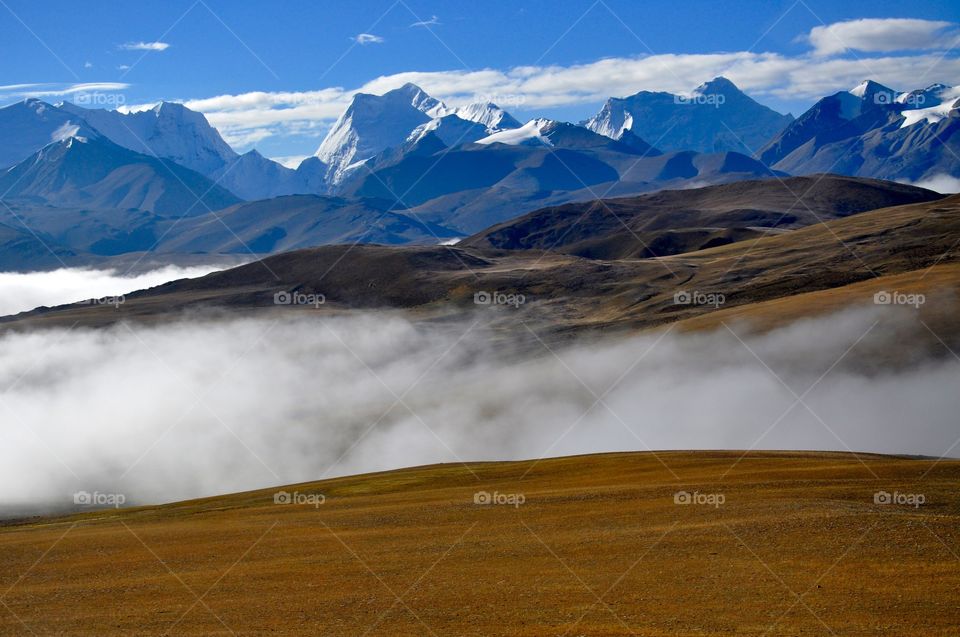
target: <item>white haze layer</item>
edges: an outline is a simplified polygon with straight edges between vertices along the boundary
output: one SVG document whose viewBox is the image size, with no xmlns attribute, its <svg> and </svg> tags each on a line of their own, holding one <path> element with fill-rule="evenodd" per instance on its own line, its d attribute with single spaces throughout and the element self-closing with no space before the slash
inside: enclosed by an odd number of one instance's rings
<svg viewBox="0 0 960 637">
<path fill-rule="evenodd" d="M 131 291 L 155 286 L 172 280 L 198 277 L 223 268 L 205 265 L 188 267 L 168 266 L 140 273 L 128 275 L 113 269 L 102 270 L 82 268 L 63 268 L 51 271 L 37 272 L 0 272 L 0 316 L 8 315 L 30 310 L 43 305 L 52 306 L 96 298 L 122 295 Z"/>
<path fill-rule="evenodd" d="M 942 194 L 954 194 L 960 192 L 960 178 L 943 173 L 940 173 L 919 181 L 913 182 L 904 180 L 903 183 L 929 189 Z"/>
<path fill-rule="evenodd" d="M 148 327 L 122 325 L 103 331 L 43 331 L 4 335 L 0 346 L 0 505 L 67 505 L 77 490 L 124 493 L 128 502 L 153 503 L 319 479 L 325 477 L 444 461 L 532 458 L 617 450 L 728 448 L 848 450 L 938 455 L 945 454 L 958 437 L 960 363 L 950 355 L 889 369 L 852 364 L 865 353 L 903 346 L 902 318 L 894 320 L 894 308 L 881 306 L 806 321 L 740 342 L 728 329 L 699 335 L 652 334 L 546 349 L 534 340 L 522 355 L 485 331 L 483 323 L 428 326 L 376 313 L 339 318 L 238 319 Z"/>
</svg>

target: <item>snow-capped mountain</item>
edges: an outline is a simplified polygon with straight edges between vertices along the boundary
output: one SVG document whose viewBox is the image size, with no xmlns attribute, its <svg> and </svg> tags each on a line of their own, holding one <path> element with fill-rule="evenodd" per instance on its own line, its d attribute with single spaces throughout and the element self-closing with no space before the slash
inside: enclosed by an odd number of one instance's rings
<svg viewBox="0 0 960 637">
<path fill-rule="evenodd" d="M 103 136 L 119 146 L 144 155 L 168 159 L 214 180 L 244 198 L 258 199 L 287 194 L 321 192 L 308 187 L 306 177 L 253 151 L 242 156 L 234 151 L 202 114 L 177 103 L 163 102 L 147 110 L 128 112 L 100 109 L 88 109 L 69 102 L 53 105 L 37 100 L 27 100 L 0 110 L 0 143 L 0 166 L 11 165 L 38 151 L 52 142 L 75 136 L 88 137 Z"/>
<path fill-rule="evenodd" d="M 945 99 L 955 100 L 957 96 L 955 91 L 950 87 L 941 83 L 935 83 L 924 89 L 920 89 L 899 94 L 894 100 L 898 103 L 910 105 L 918 109 L 930 108 L 942 104 Z"/>
<path fill-rule="evenodd" d="M 960 106 L 960 86 L 951 87 L 941 84 L 937 84 L 920 91 L 916 91 L 898 96 L 898 103 L 916 105 L 918 108 L 902 111 L 904 120 L 901 124 L 901 129 L 918 123 L 935 124 L 939 123 L 946 118 L 955 116 L 951 114 Z M 900 101 L 900 97 L 904 97 L 905 101 Z"/>
<path fill-rule="evenodd" d="M 254 149 L 236 158 L 210 175 L 216 182 L 242 198 L 248 200 L 262 199 L 291 194 L 309 194 L 305 186 L 299 178 L 296 171 L 264 157 Z"/>
<path fill-rule="evenodd" d="M 236 159 L 238 155 L 222 138 L 217 130 L 210 125 L 204 115 L 177 103 L 162 102 L 147 110 L 126 113 L 114 110 L 87 109 L 68 102 L 59 105 L 59 109 L 82 119 L 114 143 L 139 153 L 170 159 L 181 165 L 206 175 L 212 175 Z"/>
<path fill-rule="evenodd" d="M 937 84 L 913 91 L 899 92 L 867 79 L 852 90 L 839 92 L 823 98 L 767 144 L 759 154 L 761 160 L 774 168 L 795 174 L 829 172 L 885 179 L 916 181 L 942 175 L 960 175 L 960 88 Z"/>
<path fill-rule="evenodd" d="M 502 144 L 513 146 L 544 146 L 556 148 L 583 150 L 609 150 L 627 154 L 642 154 L 650 157 L 661 155 L 660 151 L 651 146 L 630 131 L 625 131 L 615 140 L 578 125 L 544 118 L 536 118 L 519 127 L 496 132 L 477 141 L 479 145 Z"/>
<path fill-rule="evenodd" d="M 475 142 L 486 137 L 490 134 L 490 129 L 481 123 L 464 119 L 456 114 L 449 114 L 429 121 L 416 127 L 408 137 L 406 141 L 416 143 L 432 132 L 447 146 L 450 147 L 462 144 Z"/>
<path fill-rule="evenodd" d="M 758 153 L 759 158 L 768 165 L 773 166 L 802 145 L 820 134 L 825 142 L 862 133 L 887 120 L 887 114 L 878 107 L 882 104 L 887 105 L 895 103 L 896 92 L 875 82 L 865 81 L 853 89 L 839 92 L 823 98 L 770 140 Z M 871 121 L 864 119 L 854 124 L 863 114 L 870 114 Z M 872 120 L 874 116 L 879 117 L 878 121 Z"/>
<path fill-rule="evenodd" d="M 333 184 L 339 183 L 350 166 L 356 163 L 370 158 L 388 148 L 402 144 L 414 129 L 436 117 L 445 107 L 442 102 L 431 97 L 415 85 L 409 83 L 379 96 L 362 93 L 356 94 L 347 108 L 330 130 L 314 155 L 330 167 L 328 179 Z"/>
<path fill-rule="evenodd" d="M 334 188 L 343 182 L 350 170 L 389 148 L 397 148 L 406 143 L 419 141 L 431 132 L 449 146 L 474 142 L 500 130 L 519 127 L 520 123 L 502 108 L 489 102 L 472 104 L 460 107 L 450 107 L 429 95 L 416 85 L 409 83 L 379 96 L 361 93 L 355 95 L 351 103 L 333 126 L 314 155 L 330 167 L 326 181 Z"/>
<path fill-rule="evenodd" d="M 700 152 L 715 152 L 730 151 L 751 154 L 792 121 L 792 115 L 783 115 L 758 103 L 742 92 L 730 81 L 721 76 L 700 86 L 690 95 L 678 95 L 665 92 L 642 91 L 629 97 L 609 99 L 599 113 L 582 123 L 585 127 L 597 133 L 617 140 L 627 129 L 663 151 L 694 150 Z"/>
<path fill-rule="evenodd" d="M 492 102 L 479 102 L 451 109 L 449 114 L 453 114 L 465 120 L 482 124 L 485 128 L 493 130 L 501 130 L 521 127 L 521 123 L 506 111 Z"/>
<path fill-rule="evenodd" d="M 138 153 L 118 145 L 101 135 L 95 134 L 89 137 L 71 137 L 48 145 L 0 175 L 0 190 L 9 199 L 36 205 L 71 208 L 138 210 L 173 216 L 198 215 L 238 203 L 239 199 L 232 193 L 216 185 L 199 173 L 170 161 Z"/>
<path fill-rule="evenodd" d="M 7 168 L 21 161 L 51 143 L 64 140 L 72 136 L 90 136 L 95 133 L 82 118 L 37 99 L 27 99 L 0 109 L 0 168 Z"/>
<path fill-rule="evenodd" d="M 191 239 L 175 246 L 221 248 L 237 240 L 213 213 L 247 198 L 252 205 L 238 207 L 231 218 L 243 224 L 243 236 L 265 252 L 345 237 L 377 237 L 384 242 L 420 240 L 435 234 L 472 232 L 542 206 L 592 198 L 598 191 L 615 196 L 764 177 L 828 172 L 917 182 L 943 174 L 960 176 L 960 88 L 937 84 L 904 93 L 871 81 L 823 98 L 795 121 L 758 104 L 720 77 L 684 96 L 648 92 L 609 100 L 598 115 L 581 125 L 538 117 L 522 123 L 489 101 L 451 108 L 411 83 L 380 96 L 357 94 L 316 152 L 293 171 L 253 151 L 237 154 L 202 115 L 178 104 L 163 103 L 147 110 L 125 113 L 29 100 L 0 109 L 0 189 L 20 212 L 49 224 L 61 247 L 92 255 L 153 248 L 165 219 L 208 212 L 209 216 L 191 223 Z M 76 243 L 73 226 L 80 223 L 88 239 L 109 226 L 106 242 Z M 378 211 L 401 205 L 417 213 L 409 218 L 399 212 L 380 221 Z M 756 145 L 761 161 L 741 152 Z M 216 231 L 220 240 L 205 243 L 204 233 Z M 435 228 L 412 223 L 421 216 Z M 379 222 L 380 235 L 368 225 Z"/>
</svg>

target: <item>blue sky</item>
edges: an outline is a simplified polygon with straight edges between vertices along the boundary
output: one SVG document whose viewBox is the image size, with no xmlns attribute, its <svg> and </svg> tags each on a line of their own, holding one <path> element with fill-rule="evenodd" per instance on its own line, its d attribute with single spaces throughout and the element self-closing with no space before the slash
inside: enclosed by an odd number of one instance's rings
<svg viewBox="0 0 960 637">
<path fill-rule="evenodd" d="M 902 90 L 939 81 L 960 85 L 956 23 L 960 21 L 960 2 L 931 0 L 926 2 L 793 0 L 756 2 L 535 1 L 435 2 L 412 0 L 337 2 L 259 2 L 204 0 L 91 4 L 77 2 L 1 0 L 0 35 L 6 55 L 0 57 L 4 104 L 33 92 L 53 102 L 82 93 L 94 106 L 141 105 L 163 99 L 183 101 L 204 112 L 241 151 L 254 146 L 273 157 L 310 154 L 354 90 L 382 91 L 412 79 L 437 96 L 454 103 L 480 97 L 501 101 L 522 119 L 536 114 L 578 121 L 595 112 L 606 96 L 630 94 L 642 89 L 686 91 L 722 72 L 760 101 L 784 112 L 800 113 L 820 95 L 848 87 L 869 76 Z M 100 84 L 77 94 L 77 84 Z"/>
</svg>

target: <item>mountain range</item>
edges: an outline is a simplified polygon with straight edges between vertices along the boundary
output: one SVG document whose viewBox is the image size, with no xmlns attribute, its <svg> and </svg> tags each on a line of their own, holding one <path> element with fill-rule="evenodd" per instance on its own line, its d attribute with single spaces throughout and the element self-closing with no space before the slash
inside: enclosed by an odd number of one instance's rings
<svg viewBox="0 0 960 637">
<path fill-rule="evenodd" d="M 885 179 L 918 181 L 941 175 L 960 176 L 960 138 L 957 134 L 960 129 L 960 88 L 936 84 L 923 89 L 907 92 L 898 92 L 868 79 L 850 91 L 840 92 L 823 98 L 769 141 L 758 153 L 765 164 L 792 174 L 807 174 L 815 172 L 832 172 Z"/>
<path fill-rule="evenodd" d="M 756 310 L 755 319 L 774 324 L 851 305 L 871 304 L 877 290 L 904 290 L 920 283 L 930 289 L 947 282 L 943 302 L 924 305 L 924 320 L 936 321 L 935 331 L 958 343 L 955 287 L 960 275 L 955 246 L 960 220 L 960 195 L 948 197 L 917 187 L 870 179 L 818 175 L 777 180 L 765 179 L 595 202 L 574 203 L 533 213 L 450 246 L 329 245 L 285 252 L 199 278 L 175 281 L 127 295 L 120 308 L 74 304 L 36 310 L 0 320 L 0 326 L 98 326 L 126 320 L 159 321 L 189 311 L 272 313 L 293 311 L 314 312 L 314 307 L 277 307 L 274 298 L 281 289 L 325 296 L 324 311 L 343 312 L 359 309 L 415 309 L 422 320 L 476 315 L 475 291 L 495 290 L 525 295 L 526 302 L 517 308 L 489 308 L 489 318 L 509 330 L 528 323 L 546 338 L 562 338 L 578 331 L 634 329 L 685 320 L 709 321 L 716 314 L 736 321 L 739 312 Z M 723 291 L 724 307 L 676 302 L 677 290 Z"/>
<path fill-rule="evenodd" d="M 726 78 L 719 77 L 700 86 L 687 96 L 661 92 L 642 91 L 629 97 L 609 99 L 598 114 L 582 123 L 586 128 L 618 140 L 625 130 L 651 141 L 656 147 L 666 151 L 694 150 L 700 152 L 716 152 L 733 151 L 750 155 L 793 121 L 792 115 L 782 115 L 748 97 Z"/>
<path fill-rule="evenodd" d="M 172 102 L 137 111 L 88 109 L 69 103 L 53 105 L 32 98 L 0 109 L 0 193 L 7 208 L 0 211 L 0 248 L 18 268 L 53 267 L 65 256 L 78 264 L 131 251 L 261 254 L 340 241 L 425 244 L 454 241 L 543 208 L 576 202 L 756 179 L 827 173 L 915 182 L 943 175 L 960 176 L 959 88 L 940 84 L 902 93 L 871 81 L 823 98 L 796 119 L 765 107 L 720 76 L 685 95 L 645 91 L 623 98 L 610 98 L 596 115 L 578 125 L 536 117 L 524 123 L 489 101 L 452 108 L 411 83 L 380 95 L 356 94 L 314 154 L 293 170 L 252 151 L 239 155 L 202 114 Z"/>
</svg>

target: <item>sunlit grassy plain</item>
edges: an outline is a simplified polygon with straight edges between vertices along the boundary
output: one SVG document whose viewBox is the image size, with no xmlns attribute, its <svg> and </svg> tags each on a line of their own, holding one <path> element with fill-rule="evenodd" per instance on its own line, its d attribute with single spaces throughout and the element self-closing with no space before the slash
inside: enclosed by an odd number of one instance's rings
<svg viewBox="0 0 960 637">
<path fill-rule="evenodd" d="M 960 462 L 834 453 L 731 452 L 608 453 L 604 454 L 511 463 L 451 464 L 340 478 L 285 488 L 289 493 L 325 495 L 323 505 L 275 504 L 273 489 L 147 508 L 100 511 L 0 528 L 0 634 L 11 635 L 622 635 L 956 635 L 960 615 Z M 924 495 L 923 506 L 875 504 L 877 491 Z M 674 503 L 677 491 L 724 496 L 720 506 Z M 476 492 L 523 495 L 521 505 L 475 504 Z"/>
</svg>

